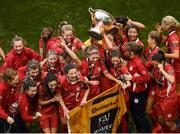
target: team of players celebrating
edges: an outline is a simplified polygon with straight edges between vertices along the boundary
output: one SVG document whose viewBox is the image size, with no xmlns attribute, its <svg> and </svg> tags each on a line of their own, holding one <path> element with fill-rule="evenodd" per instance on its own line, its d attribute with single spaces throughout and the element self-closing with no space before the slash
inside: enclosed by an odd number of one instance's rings
<svg viewBox="0 0 180 134">
<path fill-rule="evenodd" d="M 154 31 L 149 32 L 146 47 L 138 37 L 139 30 L 146 28 L 142 23 L 134 21 L 126 17 L 118 16 L 114 25 L 122 24 L 120 28 L 105 30 L 101 27 L 102 38 L 102 42 L 90 37 L 89 42 L 84 43 L 75 36 L 73 26 L 66 22 L 61 22 L 58 28 L 58 37 L 53 37 L 53 29 L 49 27 L 43 28 L 39 42 L 39 54 L 30 48 L 25 47 L 26 43 L 22 37 L 18 36 L 14 37 L 11 42 L 12 48 L 5 56 L 0 48 L 0 54 L 5 63 L 0 68 L 1 73 L 0 78 L 0 127 L 0 132 L 30 132 L 30 125 L 33 120 L 38 120 L 43 133 L 56 133 L 58 128 L 59 120 L 61 120 L 61 132 L 67 132 L 67 121 L 70 110 L 78 106 L 84 106 L 86 102 L 117 84 L 121 85 L 121 91 L 123 92 L 128 111 L 123 117 L 118 131 L 123 132 L 130 132 L 128 129 L 128 123 L 129 114 L 131 114 L 136 126 L 137 132 L 180 132 L 175 121 L 179 118 L 180 106 L 180 25 L 176 19 L 170 15 L 163 18 L 161 24 L 157 24 Z M 76 55 L 79 50 L 83 53 L 81 59 Z M 165 44 L 166 51 L 161 49 L 159 44 Z M 146 114 L 151 118 L 152 127 L 147 119 Z M 168 36 L 163 34 L 168 32 Z"/>
</svg>

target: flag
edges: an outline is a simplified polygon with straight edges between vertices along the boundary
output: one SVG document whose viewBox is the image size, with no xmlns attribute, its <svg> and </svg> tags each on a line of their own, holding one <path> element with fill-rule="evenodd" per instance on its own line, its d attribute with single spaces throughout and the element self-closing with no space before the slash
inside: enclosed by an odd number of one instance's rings
<svg viewBox="0 0 180 134">
<path fill-rule="evenodd" d="M 77 107 L 70 111 L 70 117 L 68 122 L 70 130 L 73 133 L 115 133 L 118 126 L 124 113 L 127 111 L 126 106 L 124 99 L 123 94 L 121 90 L 120 85 L 117 85 L 104 92 L 98 96 L 88 101 L 86 105 L 82 107 Z"/>
</svg>

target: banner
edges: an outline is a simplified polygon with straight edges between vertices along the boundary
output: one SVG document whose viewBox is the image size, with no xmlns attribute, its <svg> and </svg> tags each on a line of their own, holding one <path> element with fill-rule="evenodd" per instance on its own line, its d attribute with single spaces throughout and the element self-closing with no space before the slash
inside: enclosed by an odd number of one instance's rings
<svg viewBox="0 0 180 134">
<path fill-rule="evenodd" d="M 120 89 L 120 85 L 115 86 L 96 97 L 91 100 L 89 100 L 85 106 L 81 107 L 80 106 L 70 111 L 70 118 L 68 122 L 69 128 L 72 133 L 115 133 L 118 126 L 121 120 L 122 115 L 127 111 L 122 91 Z"/>
</svg>

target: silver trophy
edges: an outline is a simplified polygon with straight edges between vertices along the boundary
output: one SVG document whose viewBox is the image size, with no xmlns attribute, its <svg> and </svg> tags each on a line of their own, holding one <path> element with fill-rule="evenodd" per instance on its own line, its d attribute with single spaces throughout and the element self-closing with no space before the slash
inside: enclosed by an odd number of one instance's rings
<svg viewBox="0 0 180 134">
<path fill-rule="evenodd" d="M 101 28 L 102 26 L 105 29 L 109 29 L 113 28 L 115 23 L 115 19 L 112 15 L 107 12 L 103 10 L 97 9 L 95 10 L 90 7 L 88 10 L 91 15 L 92 22 L 92 26 L 88 32 L 89 36 L 95 39 L 100 40 L 102 39 Z"/>
</svg>

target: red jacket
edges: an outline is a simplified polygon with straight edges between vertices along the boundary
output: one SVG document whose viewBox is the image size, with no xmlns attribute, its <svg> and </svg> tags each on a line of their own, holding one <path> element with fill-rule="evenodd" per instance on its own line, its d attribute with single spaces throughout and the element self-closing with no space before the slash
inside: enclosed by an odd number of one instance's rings
<svg viewBox="0 0 180 134">
<path fill-rule="evenodd" d="M 54 37 L 54 38 L 49 39 L 47 43 L 46 44 L 46 52 L 50 50 L 53 50 L 57 52 L 57 54 L 61 54 L 65 51 L 61 48 L 60 48 L 58 44 L 60 43 L 60 39 L 58 37 Z M 42 41 L 42 43 L 43 43 L 43 42 Z"/>
<path fill-rule="evenodd" d="M 21 54 L 17 54 L 13 48 L 6 56 L 5 61 L 5 62 L 3 66 L 4 71 L 7 68 L 11 68 L 15 70 L 19 70 L 17 69 L 23 66 L 27 65 L 28 61 L 34 59 L 36 59 L 40 61 L 42 60 L 40 55 L 36 52 L 33 50 L 29 48 L 24 47 Z"/>
<path fill-rule="evenodd" d="M 18 72 L 19 80 L 21 81 L 25 78 L 27 69 L 27 66 L 23 66 L 23 67 L 18 68 Z"/>
<path fill-rule="evenodd" d="M 56 116 L 58 115 L 57 110 L 58 103 L 54 102 L 46 105 L 39 105 L 38 108 L 40 110 L 38 110 L 42 115 L 43 116 L 48 116 L 48 117 L 56 115 Z M 56 93 L 61 89 L 56 89 L 55 93 L 53 93 L 55 94 L 51 96 L 49 95 L 45 95 L 45 89 L 42 84 L 38 89 L 38 92 L 39 98 L 37 98 L 43 101 L 46 101 L 53 98 Z"/>
<path fill-rule="evenodd" d="M 64 64 L 59 62 L 59 59 L 58 59 L 54 67 L 52 68 L 51 69 L 48 63 L 48 62 L 43 65 L 43 69 L 41 69 L 45 72 L 50 72 L 55 74 L 57 78 L 60 77 L 65 74 L 64 71 Z"/>
<path fill-rule="evenodd" d="M 17 92 L 16 95 L 16 99 L 19 100 L 19 104 L 18 109 L 21 114 L 22 117 L 25 122 L 31 122 L 33 119 L 33 114 L 36 112 L 37 108 L 37 100 L 38 102 L 37 97 L 36 95 L 34 98 L 27 97 L 29 96 L 24 92 L 23 93 Z"/>
<path fill-rule="evenodd" d="M 84 44 L 81 40 L 76 37 L 73 37 L 71 41 L 72 45 L 71 50 L 74 51 L 82 49 L 81 48 Z"/>
<path fill-rule="evenodd" d="M 25 77 L 26 76 L 27 76 L 26 72 L 27 74 L 27 68 L 28 70 L 27 66 L 24 66 L 20 68 L 19 67 L 18 72 L 19 80 L 22 81 Z M 41 75 L 39 79 L 37 79 L 37 83 L 41 82 L 40 83 L 45 79 L 47 72 L 46 72 L 42 70 L 41 73 Z M 38 85 L 39 85 L 40 84 L 38 84 Z"/>
<path fill-rule="evenodd" d="M 128 72 L 128 68 L 126 67 L 124 67 L 120 65 L 116 66 L 118 67 L 111 66 L 110 71 L 111 74 L 116 78 L 120 80 L 124 79 L 123 78 L 123 74 L 127 74 Z"/>
<path fill-rule="evenodd" d="M 47 43 L 46 44 L 46 51 L 51 50 L 53 50 L 57 52 L 57 54 L 60 54 L 64 52 L 63 48 L 59 47 L 59 44 L 61 41 L 59 37 L 56 37 L 49 39 Z M 82 45 L 84 45 L 84 43 L 77 38 L 75 37 L 76 38 L 72 38 L 71 43 L 72 45 L 70 49 L 73 51 L 81 49 Z M 42 48 L 43 48 L 43 41 L 41 38 L 39 41 L 39 47 Z"/>
<path fill-rule="evenodd" d="M 10 113 L 9 114 L 9 110 L 8 110 L 11 105 L 15 102 L 16 102 L 15 97 L 16 88 L 10 85 L 6 82 L 4 82 L 0 84 L 0 118 L 4 119 L 5 120 L 6 120 Z"/>
<path fill-rule="evenodd" d="M 145 67 L 139 56 L 134 56 L 128 63 L 127 67 L 128 67 L 129 72 L 132 76 L 132 80 L 133 84 L 132 83 L 132 88 L 131 88 L 133 92 L 140 92 L 146 90 L 147 87 L 146 86 L 147 83 L 150 79 L 150 75 L 149 77 L 148 72 Z"/>
</svg>

